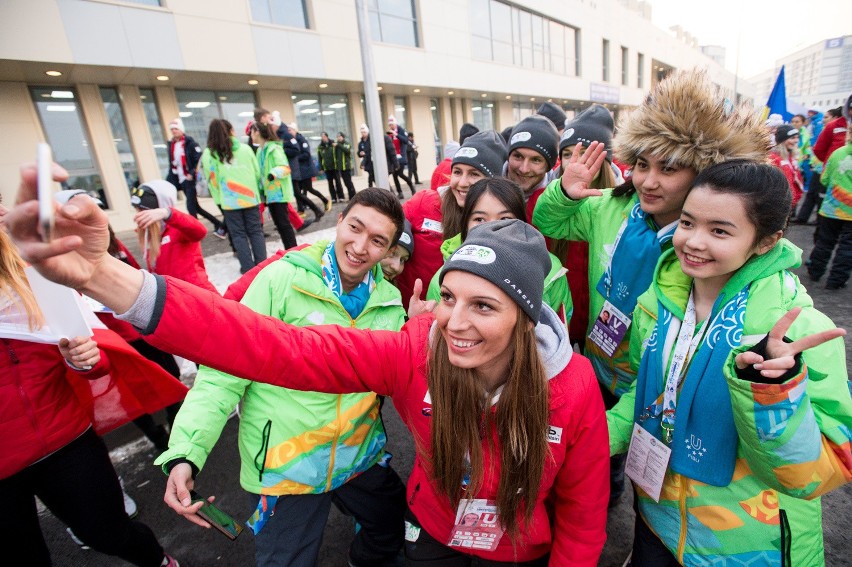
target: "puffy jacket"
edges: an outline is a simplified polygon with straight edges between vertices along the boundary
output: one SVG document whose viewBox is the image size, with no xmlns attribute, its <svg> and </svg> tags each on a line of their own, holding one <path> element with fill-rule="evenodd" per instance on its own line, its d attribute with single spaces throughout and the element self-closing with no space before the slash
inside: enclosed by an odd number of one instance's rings
<svg viewBox="0 0 852 567">
<path fill-rule="evenodd" d="M 413 197 L 403 204 L 403 211 L 406 219 L 411 223 L 414 246 L 414 253 L 406 263 L 403 272 L 395 279 L 395 283 L 399 289 L 402 297 L 403 305 L 408 305 L 416 279 L 421 279 L 424 286 L 428 285 L 434 275 L 443 265 L 444 261 L 441 252 L 441 246 L 443 242 L 441 200 L 441 193 L 434 191 L 418 191 Z"/>
<path fill-rule="evenodd" d="M 835 151 L 829 159 L 821 176 L 821 182 L 827 189 L 825 197 L 819 211 L 820 216 L 848 221 L 852 221 L 852 168 L 845 164 L 852 162 L 852 144 L 847 144 L 846 146 Z"/>
<path fill-rule="evenodd" d="M 159 274 L 173 276 L 205 289 L 219 293 L 209 280 L 206 270 L 200 243 L 207 236 L 207 230 L 201 222 L 187 214 L 171 207 L 171 215 L 165 222 L 165 228 L 161 236 L 160 253 L 154 267 L 146 260 L 149 271 Z"/>
<path fill-rule="evenodd" d="M 566 270 L 553 254 L 549 254 L 551 261 L 551 268 L 545 279 L 543 302 L 549 305 L 567 325 L 571 319 L 573 308 L 571 293 L 565 276 Z M 444 241 L 441 247 L 442 255 L 445 261 L 462 245 L 461 234 Z M 427 299 L 440 300 L 439 270 L 433 277 L 428 287 L 427 294 Z"/>
<path fill-rule="evenodd" d="M 769 155 L 769 159 L 772 164 L 784 173 L 790 187 L 792 196 L 792 205 L 794 208 L 801 198 L 803 194 L 803 182 L 801 172 L 797 164 L 793 164 L 788 160 L 783 160 L 779 154 L 773 151 Z"/>
<path fill-rule="evenodd" d="M 322 142 L 318 145 L 317 150 L 319 169 L 325 171 L 332 171 L 337 170 L 334 157 L 335 149 L 333 144 L 330 139 L 328 142 Z"/>
<path fill-rule="evenodd" d="M 0 479 L 6 478 L 60 449 L 78 437 L 92 426 L 91 417 L 80 403 L 69 380 L 94 379 L 105 375 L 109 370 L 108 358 L 101 351 L 101 361 L 92 369 L 86 372 L 73 371 L 65 362 L 56 345 L 0 338 L 0 420 L 2 427 L 0 438 Z"/>
<path fill-rule="evenodd" d="M 289 162 L 280 141 L 271 141 L 265 143 L 263 147 L 259 148 L 257 154 L 261 179 L 263 188 L 264 202 L 269 203 L 295 203 L 295 199 Z M 273 179 L 269 180 L 271 174 Z"/>
<path fill-rule="evenodd" d="M 847 121 L 845 117 L 841 116 L 826 124 L 813 146 L 813 154 L 824 164 L 835 150 L 845 145 L 845 141 L 847 128 Z"/>
<path fill-rule="evenodd" d="M 727 381 L 737 436 L 736 463 L 731 484 L 721 487 L 707 485 L 667 469 L 659 504 L 637 488 L 641 516 L 682 564 L 692 566 L 761 564 L 788 566 L 823 566 L 820 496 L 852 479 L 850 436 L 852 429 L 852 405 L 847 378 L 843 340 L 836 339 L 802 353 L 803 364 L 792 379 L 779 383 L 758 384 L 738 377 L 733 360 L 736 354 L 760 341 L 784 313 L 797 306 L 804 308 L 786 335 L 793 340 L 834 326 L 827 317 L 815 309 L 804 287 L 789 270 L 800 265 L 801 251 L 783 238 L 773 250 L 751 259 L 721 290 L 729 298 L 750 283 L 742 334 L 743 346 L 731 352 L 719 379 Z M 661 256 L 651 289 L 641 296 L 635 312 L 630 347 L 633 366 L 638 369 L 644 344 L 655 328 L 659 299 L 675 317 L 682 319 L 692 282 L 682 271 L 673 249 Z M 637 382 L 607 415 L 612 453 L 627 452 L 633 425 Z M 658 376 L 660 389 L 666 377 Z"/>
<path fill-rule="evenodd" d="M 336 489 L 352 477 L 370 468 L 381 458 L 386 438 L 379 411 L 379 404 L 375 393 L 326 394 L 293 390 L 245 380 L 203 366 L 174 423 L 168 449 L 154 463 L 164 465 L 175 458 L 185 458 L 202 469 L 233 407 L 241 401 L 239 444 L 241 462 L 240 483 L 248 492 L 274 495 L 320 493 Z M 319 242 L 302 250 L 290 252 L 260 271 L 241 301 L 253 310 L 298 326 L 329 325 L 397 331 L 403 325 L 405 315 L 396 289 L 383 279 L 379 267 L 373 269 L 377 284 L 361 314 L 353 320 L 322 279 L 320 260 L 328 242 Z M 291 342 L 286 348 L 295 354 L 301 353 L 300 342 Z M 219 345 L 235 345 L 224 335 Z M 261 340 L 255 343 L 265 349 L 274 347 Z"/>
<path fill-rule="evenodd" d="M 355 330 L 334 326 L 300 328 L 258 315 L 245 307 L 198 290 L 176 279 L 158 279 L 157 298 L 147 340 L 164 350 L 182 355 L 195 354 L 201 362 L 229 372 L 280 386 L 332 392 L 370 391 L 391 396 L 398 412 L 418 442 L 418 453 L 407 486 L 407 504 L 427 533 L 439 541 L 448 541 L 456 514 L 430 478 L 431 438 L 431 410 L 427 387 L 426 365 L 434 317 L 431 313 L 410 320 L 400 332 Z M 550 565 L 595 566 L 604 543 L 609 470 L 602 398 L 587 359 L 572 353 L 564 326 L 547 306 L 536 329 L 540 354 L 549 380 L 552 457 L 545 462 L 540 491 L 535 498 L 531 527 L 514 542 L 506 535 L 493 553 L 471 550 L 470 554 L 496 561 L 528 561 L 550 552 Z M 482 489 L 473 498 L 495 499 L 500 465 L 489 447 L 497 439 L 483 440 L 485 476 Z M 207 324 L 204 328 L 185 325 L 188 318 L 203 317 Z M 240 345 L 234 349 L 221 349 L 221 344 Z M 206 332 L 207 327 L 217 329 L 215 336 Z"/>
<path fill-rule="evenodd" d="M 556 179 L 548 185 L 535 207 L 533 222 L 545 236 L 589 242 L 589 266 L 588 270 L 589 298 L 589 316 L 588 327 L 590 331 L 603 306 L 605 298 L 595 289 L 609 262 L 612 245 L 621 226 L 638 200 L 635 194 L 630 197 L 612 197 L 612 189 L 604 189 L 602 196 L 576 200 L 569 199 L 562 191 L 560 179 Z M 590 340 L 586 341 L 585 353 L 590 359 L 602 386 L 619 396 L 628 390 L 635 377 L 630 367 L 628 355 L 629 332 L 616 349 L 611 358 Z"/>
<path fill-rule="evenodd" d="M 260 172 L 258 162 L 254 153 L 247 145 L 239 142 L 238 138 L 231 136 L 233 157 L 230 163 L 222 163 L 208 148 L 204 150 L 201 160 L 202 167 L 206 175 L 211 196 L 217 204 L 224 210 L 235 210 L 251 208 L 260 205 Z"/>
<path fill-rule="evenodd" d="M 335 169 L 339 171 L 350 171 L 352 168 L 351 144 L 346 141 L 342 142 L 336 142 L 334 146 L 334 153 Z"/>
</svg>

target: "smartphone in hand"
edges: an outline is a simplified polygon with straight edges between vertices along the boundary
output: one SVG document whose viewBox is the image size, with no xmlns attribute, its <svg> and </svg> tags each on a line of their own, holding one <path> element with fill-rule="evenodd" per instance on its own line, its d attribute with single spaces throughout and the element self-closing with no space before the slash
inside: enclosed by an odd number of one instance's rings
<svg viewBox="0 0 852 567">
<path fill-rule="evenodd" d="M 37 147 L 37 191 L 39 206 L 39 230 L 43 241 L 48 242 L 52 239 L 54 226 L 54 206 L 55 208 L 52 172 L 52 152 L 49 145 L 45 143 L 39 143 Z"/>
<path fill-rule="evenodd" d="M 197 515 L 212 525 L 212 526 L 231 540 L 235 540 L 245 528 L 241 523 L 236 521 L 229 515 L 193 491 L 191 493 L 192 502 L 204 501 L 204 505 L 198 510 Z"/>
</svg>

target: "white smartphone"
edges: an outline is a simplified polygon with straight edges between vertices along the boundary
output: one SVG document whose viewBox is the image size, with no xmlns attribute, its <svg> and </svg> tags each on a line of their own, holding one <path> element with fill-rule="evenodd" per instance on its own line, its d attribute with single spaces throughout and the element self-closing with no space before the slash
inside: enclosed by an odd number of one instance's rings
<svg viewBox="0 0 852 567">
<path fill-rule="evenodd" d="M 52 239 L 54 224 L 54 196 L 53 183 L 51 171 L 52 167 L 52 152 L 50 146 L 46 143 L 39 143 L 37 147 L 37 189 L 39 205 L 39 229 L 43 241 L 47 242 Z"/>
</svg>

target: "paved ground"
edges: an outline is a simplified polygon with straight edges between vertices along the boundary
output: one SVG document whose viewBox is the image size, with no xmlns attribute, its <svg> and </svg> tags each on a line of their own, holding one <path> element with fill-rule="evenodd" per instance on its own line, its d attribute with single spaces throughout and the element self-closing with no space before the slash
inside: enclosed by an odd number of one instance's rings
<svg viewBox="0 0 852 567">
<path fill-rule="evenodd" d="M 107 437 L 116 469 L 123 478 L 128 492 L 136 498 L 140 511 L 139 519 L 153 528 L 164 547 L 187 567 L 214 565 L 253 565 L 253 535 L 245 533 L 232 543 L 213 530 L 204 530 L 179 518 L 161 502 L 166 477 L 151 464 L 155 456 L 154 447 L 131 426 L 125 426 Z M 216 495 L 219 506 L 238 518 L 248 518 L 251 508 L 238 484 L 238 459 L 236 441 L 237 421 L 230 420 L 198 481 L 198 492 Z M 824 497 L 824 527 L 827 565 L 835 567 L 852 565 L 849 557 L 852 541 L 848 527 L 852 522 L 852 484 Z M 104 567 L 126 564 L 118 560 L 80 549 L 65 535 L 64 526 L 46 510 L 42 515 L 43 530 L 57 567 Z M 599 565 L 607 567 L 621 567 L 632 543 L 633 512 L 629 504 L 633 497 L 628 493 L 609 515 L 608 540 Z M 319 563 L 320 567 L 346 567 L 345 553 L 353 532 L 352 521 L 333 510 L 326 530 L 323 548 Z M 389 449 L 394 454 L 393 465 L 405 480 L 413 464 L 413 449 L 409 434 L 402 424 L 392 404 L 388 402 L 383 411 L 389 439 Z M 849 289 L 829 293 L 819 284 L 810 284 L 803 269 L 797 272 L 807 285 L 817 307 L 832 317 L 838 326 L 852 329 L 852 313 Z M 222 288 L 238 276 L 238 265 L 226 242 L 210 236 L 202 243 L 208 269 L 214 284 Z M 336 205 L 332 212 L 298 238 L 302 242 L 328 237 L 343 205 Z M 809 252 L 813 227 L 792 226 L 788 234 L 789 238 Z M 280 246 L 273 227 L 267 223 L 272 234 L 267 240 L 269 250 L 273 251 Z M 132 233 L 119 235 L 133 250 L 137 250 Z M 852 356 L 852 340 L 846 340 L 847 366 Z M 364 187 L 365 179 L 356 177 L 356 187 Z M 315 185 L 326 194 L 325 181 Z M 203 205 L 215 211 L 211 202 Z"/>
</svg>

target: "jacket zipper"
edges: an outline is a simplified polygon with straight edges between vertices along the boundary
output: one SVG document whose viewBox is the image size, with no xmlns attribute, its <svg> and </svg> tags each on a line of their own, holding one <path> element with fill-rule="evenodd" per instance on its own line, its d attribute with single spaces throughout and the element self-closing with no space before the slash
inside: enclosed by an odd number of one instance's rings
<svg viewBox="0 0 852 567">
<path fill-rule="evenodd" d="M 412 506 L 417 495 L 420 489 L 420 483 L 418 482 L 408 502 L 408 506 L 410 507 Z"/>
<path fill-rule="evenodd" d="M 680 520 L 681 524 L 677 552 L 677 558 L 679 563 L 683 564 L 684 551 L 687 532 L 686 501 L 688 478 L 682 475 L 678 475 L 681 481 L 679 495 L 679 502 Z"/>
<path fill-rule="evenodd" d="M 785 509 L 779 509 L 780 529 L 781 567 L 788 567 L 792 565 L 791 558 L 792 539 L 790 526 Z"/>
<path fill-rule="evenodd" d="M 261 447 L 259 451 L 255 456 L 254 461 L 255 466 L 258 471 L 258 482 L 261 483 L 265 468 L 265 461 L 268 449 L 269 441 L 271 434 L 272 420 L 267 420 L 262 431 Z M 258 464 L 258 460 L 260 460 L 260 464 Z"/>
</svg>

